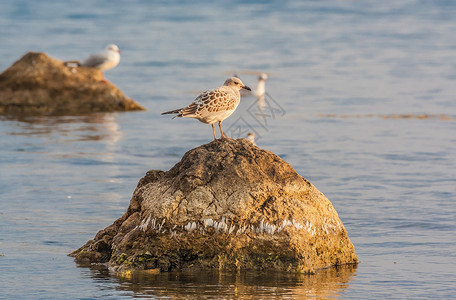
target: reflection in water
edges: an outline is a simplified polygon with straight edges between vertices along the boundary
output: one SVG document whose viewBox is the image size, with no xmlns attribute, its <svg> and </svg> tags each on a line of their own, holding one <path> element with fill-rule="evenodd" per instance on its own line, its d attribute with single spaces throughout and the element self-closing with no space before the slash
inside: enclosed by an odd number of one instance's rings
<svg viewBox="0 0 456 300">
<path fill-rule="evenodd" d="M 60 133 L 60 134 L 64 135 L 70 132 L 80 132 L 80 140 L 110 140 L 116 142 L 121 136 L 115 119 L 116 113 L 95 113 L 90 115 L 72 116 L 21 116 L 13 118 L 12 117 L 2 116 L 0 120 L 15 121 L 21 121 L 16 123 L 15 123 L 18 130 L 9 132 L 10 135 L 34 135 Z"/>
<path fill-rule="evenodd" d="M 97 142 L 102 141 L 103 149 L 99 149 L 99 146 L 94 146 L 93 152 L 103 151 L 103 161 L 108 162 L 112 161 L 112 157 L 117 143 L 121 138 L 122 134 L 116 121 L 116 113 L 95 113 L 95 114 L 76 116 L 28 116 L 11 118 L 5 117 L 1 117 L 1 121 L 10 122 L 6 135 L 31 137 L 32 135 L 35 139 L 33 144 L 28 144 L 22 149 L 16 149 L 22 152 L 40 152 L 40 149 L 47 149 L 52 157 L 60 158 L 77 157 L 86 154 L 78 150 L 78 142 Z"/>
<path fill-rule="evenodd" d="M 278 297 L 282 299 L 301 299 L 307 297 L 328 298 L 335 297 L 341 294 L 348 288 L 350 280 L 356 273 L 356 265 L 345 265 L 319 271 L 316 275 L 294 274 L 275 272 L 266 273 L 253 271 L 237 272 L 202 271 L 198 272 L 176 272 L 152 274 L 140 271 L 132 274 L 130 278 L 117 277 L 115 288 L 125 292 L 132 291 L 138 298 L 147 296 L 164 297 L 174 299 L 193 299 L 198 298 L 229 299 L 233 298 L 242 299 L 254 299 L 260 297 Z M 92 278 L 97 281 L 109 278 L 110 275 L 108 269 L 92 268 L 91 273 Z"/>
<path fill-rule="evenodd" d="M 261 94 L 263 95 L 257 96 L 257 104 L 259 109 L 261 113 L 264 113 L 266 103 L 265 102 L 265 94 Z"/>
</svg>

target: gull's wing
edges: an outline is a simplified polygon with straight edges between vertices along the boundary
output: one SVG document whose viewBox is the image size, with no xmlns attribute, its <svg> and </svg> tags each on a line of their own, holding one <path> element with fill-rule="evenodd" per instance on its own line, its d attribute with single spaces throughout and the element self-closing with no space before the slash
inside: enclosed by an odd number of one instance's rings
<svg viewBox="0 0 456 300">
<path fill-rule="evenodd" d="M 208 91 L 199 96 L 202 98 L 200 99 L 201 103 L 198 112 L 204 110 L 210 112 L 217 112 L 221 111 L 234 110 L 237 102 L 233 95 L 227 91 L 220 88 L 210 91 Z"/>
<path fill-rule="evenodd" d="M 209 90 L 202 93 L 191 103 L 187 107 L 162 113 L 163 114 L 169 114 L 178 113 L 177 117 L 183 117 L 198 118 L 201 114 L 221 112 L 219 111 L 235 110 L 237 102 L 233 95 L 228 92 L 224 90 L 218 89 L 213 90 Z"/>
<path fill-rule="evenodd" d="M 105 63 L 107 59 L 106 55 L 103 53 L 96 53 L 98 54 L 93 54 L 91 55 L 83 61 L 81 62 L 81 66 L 86 67 L 93 67 L 95 68 Z"/>
</svg>

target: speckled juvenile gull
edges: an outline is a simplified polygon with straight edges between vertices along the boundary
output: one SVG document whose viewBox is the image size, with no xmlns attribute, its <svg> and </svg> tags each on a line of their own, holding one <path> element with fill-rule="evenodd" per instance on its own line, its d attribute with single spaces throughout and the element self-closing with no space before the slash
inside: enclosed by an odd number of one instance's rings
<svg viewBox="0 0 456 300">
<path fill-rule="evenodd" d="M 88 57 L 82 61 L 79 65 L 83 67 L 88 67 L 95 68 L 99 69 L 103 71 L 106 70 L 111 69 L 118 65 L 120 61 L 120 51 L 117 45 L 113 44 L 109 44 L 105 49 L 105 50 L 99 53 L 93 54 Z"/>
<path fill-rule="evenodd" d="M 217 140 L 215 132 L 214 123 L 218 122 L 221 134 L 221 138 L 226 138 L 226 137 L 222 129 L 222 121 L 231 115 L 240 103 L 240 95 L 239 91 L 243 89 L 251 91 L 249 87 L 245 86 L 239 78 L 231 77 L 226 80 L 223 86 L 220 87 L 213 90 L 208 90 L 200 94 L 194 101 L 184 108 L 164 112 L 161 114 L 178 114 L 174 117 L 184 117 L 195 118 L 204 123 L 212 125 L 214 140 Z"/>
</svg>

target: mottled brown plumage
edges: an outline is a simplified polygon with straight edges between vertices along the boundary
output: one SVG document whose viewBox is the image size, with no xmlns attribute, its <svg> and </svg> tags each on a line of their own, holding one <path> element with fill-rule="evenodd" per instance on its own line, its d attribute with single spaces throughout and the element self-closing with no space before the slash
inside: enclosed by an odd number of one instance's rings
<svg viewBox="0 0 456 300">
<path fill-rule="evenodd" d="M 240 95 L 239 90 L 244 89 L 251 90 L 249 87 L 245 86 L 239 78 L 231 77 L 226 80 L 223 86 L 213 90 L 209 90 L 202 93 L 191 103 L 187 107 L 161 113 L 164 114 L 178 114 L 174 117 L 184 117 L 195 118 L 204 123 L 212 125 L 214 139 L 216 139 L 214 124 L 215 122 L 219 123 L 221 134 L 221 138 L 226 138 L 223 132 L 221 124 L 223 120 L 230 116 L 238 106 L 240 101 Z"/>
</svg>

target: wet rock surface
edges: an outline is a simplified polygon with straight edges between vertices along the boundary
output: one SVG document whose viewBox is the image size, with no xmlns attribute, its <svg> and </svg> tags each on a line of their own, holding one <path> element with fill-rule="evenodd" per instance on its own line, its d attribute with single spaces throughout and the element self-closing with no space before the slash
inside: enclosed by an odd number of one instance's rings
<svg viewBox="0 0 456 300">
<path fill-rule="evenodd" d="M 37 115 L 50 114 L 57 115 L 80 114 L 95 112 L 105 112 L 139 110 L 145 110 L 139 104 L 124 95 L 117 87 L 103 79 L 103 75 L 101 71 L 93 68 L 75 67 L 66 66 L 62 61 L 52 58 L 43 53 L 35 52 L 29 52 L 0 74 L 0 114 L 16 114 Z"/>
<path fill-rule="evenodd" d="M 243 139 L 235 140 L 227 139 L 215 141 L 188 151 L 179 163 L 166 172 L 151 169 L 139 182 L 126 213 L 110 226 L 100 232 L 83 246 L 71 254 L 80 264 L 107 263 L 114 271 L 158 269 L 164 271 L 201 268 L 222 269 L 239 269 L 276 270 L 311 273 L 320 268 L 344 264 L 358 263 L 354 248 L 338 215 L 329 200 L 308 181 L 302 177 L 287 163 L 271 152 L 260 148 Z"/>
</svg>

